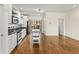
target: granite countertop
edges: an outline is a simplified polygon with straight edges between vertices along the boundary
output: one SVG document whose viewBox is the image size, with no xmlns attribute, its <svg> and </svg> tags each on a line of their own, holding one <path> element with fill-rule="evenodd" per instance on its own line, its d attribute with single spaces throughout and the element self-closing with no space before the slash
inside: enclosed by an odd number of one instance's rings
<svg viewBox="0 0 79 59">
<path fill-rule="evenodd" d="M 9 35 L 20 32 L 21 31 L 23 30 L 21 29 L 26 29 L 28 27 L 20 27 L 18 28 L 8 29 L 8 35 Z"/>
<path fill-rule="evenodd" d="M 25 29 L 28 27 L 20 27 L 18 28 L 13 28 L 13 30 Z"/>
</svg>

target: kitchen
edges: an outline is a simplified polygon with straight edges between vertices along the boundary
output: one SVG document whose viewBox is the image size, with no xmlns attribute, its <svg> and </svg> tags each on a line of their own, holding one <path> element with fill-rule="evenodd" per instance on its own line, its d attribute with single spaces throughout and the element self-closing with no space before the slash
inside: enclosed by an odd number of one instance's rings
<svg viewBox="0 0 79 59">
<path fill-rule="evenodd" d="M 3 54 L 30 54 L 28 53 L 33 54 L 38 53 L 43 54 L 58 53 L 62 54 L 63 53 L 69 53 L 67 54 L 72 53 L 70 54 L 75 53 L 79 53 L 79 40 L 78 42 L 79 38 L 79 27 L 76 25 L 79 25 L 78 20 L 79 22 L 79 5 L 77 4 L 78 5 L 70 4 L 0 4 L 0 53 Z"/>
</svg>

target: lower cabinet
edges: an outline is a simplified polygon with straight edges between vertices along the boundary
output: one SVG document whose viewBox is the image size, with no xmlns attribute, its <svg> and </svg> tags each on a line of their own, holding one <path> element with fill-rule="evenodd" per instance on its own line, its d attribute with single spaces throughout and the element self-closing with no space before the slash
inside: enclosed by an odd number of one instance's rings
<svg viewBox="0 0 79 59">
<path fill-rule="evenodd" d="M 16 47 L 17 43 L 17 33 L 13 33 L 15 34 L 9 35 L 8 40 L 9 38 L 8 43 L 8 51 L 10 54 L 12 50 Z"/>
</svg>

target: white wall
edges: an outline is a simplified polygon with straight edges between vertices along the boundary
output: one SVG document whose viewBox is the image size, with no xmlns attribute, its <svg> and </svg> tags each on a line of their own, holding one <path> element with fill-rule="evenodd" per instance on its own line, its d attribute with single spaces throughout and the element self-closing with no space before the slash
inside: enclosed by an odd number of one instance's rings
<svg viewBox="0 0 79 59">
<path fill-rule="evenodd" d="M 44 28 L 45 32 L 45 35 L 58 35 L 58 19 L 63 18 L 65 18 L 65 14 L 61 12 L 47 12 L 46 14 L 46 18 L 44 22 L 45 22 L 45 26 L 44 24 L 45 30 Z"/>
<path fill-rule="evenodd" d="M 65 35 L 72 38 L 79 40 L 79 8 L 76 8 L 72 10 L 67 13 L 65 23 L 65 33 L 66 31 Z"/>
</svg>

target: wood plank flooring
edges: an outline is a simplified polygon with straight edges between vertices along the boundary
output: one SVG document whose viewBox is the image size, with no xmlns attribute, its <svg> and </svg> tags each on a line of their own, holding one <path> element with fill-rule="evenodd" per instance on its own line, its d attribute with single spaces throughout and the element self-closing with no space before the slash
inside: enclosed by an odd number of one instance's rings
<svg viewBox="0 0 79 59">
<path fill-rule="evenodd" d="M 43 35 L 41 40 L 41 44 L 37 45 L 39 44 L 36 44 L 32 45 L 30 41 L 31 41 L 30 36 L 30 35 L 26 37 L 25 38 L 20 45 L 16 48 L 14 50 L 12 53 L 13 54 L 79 54 L 79 41 L 74 40 L 70 38 L 62 36 L 45 36 Z"/>
</svg>

